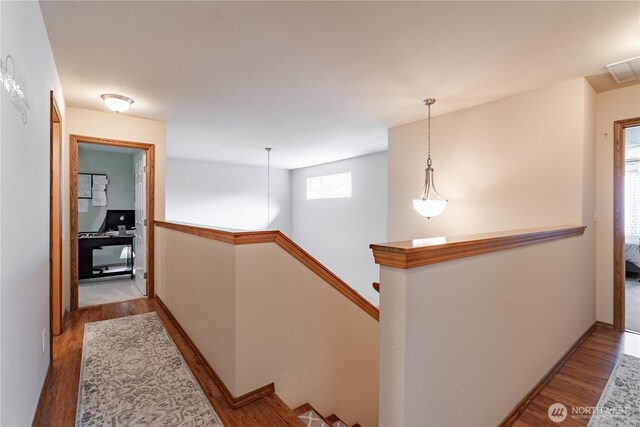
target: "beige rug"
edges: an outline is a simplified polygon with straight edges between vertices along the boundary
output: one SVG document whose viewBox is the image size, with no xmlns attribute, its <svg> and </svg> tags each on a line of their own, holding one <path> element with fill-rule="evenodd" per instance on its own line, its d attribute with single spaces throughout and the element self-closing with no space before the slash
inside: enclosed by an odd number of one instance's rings
<svg viewBox="0 0 640 427">
<path fill-rule="evenodd" d="M 144 314 L 85 324 L 76 422 L 76 426 L 222 426 L 221 422 L 185 362 L 156 313 Z"/>
<path fill-rule="evenodd" d="M 622 354 L 619 359 L 612 373 L 595 409 L 588 425 L 590 427 L 609 427 L 640 426 L 640 359 L 626 354 Z"/>
</svg>

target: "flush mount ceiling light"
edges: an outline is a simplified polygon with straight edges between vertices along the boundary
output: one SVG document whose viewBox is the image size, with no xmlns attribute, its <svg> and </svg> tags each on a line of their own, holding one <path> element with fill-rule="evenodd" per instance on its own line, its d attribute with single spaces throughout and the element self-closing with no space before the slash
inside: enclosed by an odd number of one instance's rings
<svg viewBox="0 0 640 427">
<path fill-rule="evenodd" d="M 127 111 L 134 102 L 134 100 L 128 97 L 120 95 L 114 94 L 104 94 L 100 96 L 104 101 L 109 109 L 117 113 L 123 112 Z"/>
<path fill-rule="evenodd" d="M 423 101 L 428 108 L 428 143 L 427 150 L 428 154 L 427 161 L 427 167 L 425 170 L 425 181 L 424 188 L 419 198 L 413 200 L 414 209 L 421 215 L 429 219 L 443 213 L 447 205 L 448 201 L 440 196 L 435 188 L 434 179 L 434 169 L 432 168 L 431 151 L 431 107 L 437 100 L 430 98 Z"/>
</svg>

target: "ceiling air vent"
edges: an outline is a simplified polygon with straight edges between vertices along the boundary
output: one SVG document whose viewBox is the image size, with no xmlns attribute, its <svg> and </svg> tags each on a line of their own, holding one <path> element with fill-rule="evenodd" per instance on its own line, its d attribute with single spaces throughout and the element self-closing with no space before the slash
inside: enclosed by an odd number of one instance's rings
<svg viewBox="0 0 640 427">
<path fill-rule="evenodd" d="M 613 64 L 607 65 L 608 70 L 614 78 L 617 83 L 623 83 L 634 80 L 640 78 L 640 57 L 636 57 L 630 59 L 619 62 Z"/>
</svg>

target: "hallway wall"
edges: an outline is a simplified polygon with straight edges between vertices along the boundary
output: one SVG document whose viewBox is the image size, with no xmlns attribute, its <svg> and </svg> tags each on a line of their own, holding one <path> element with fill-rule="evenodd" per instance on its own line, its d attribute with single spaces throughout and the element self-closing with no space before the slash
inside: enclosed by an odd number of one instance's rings
<svg viewBox="0 0 640 427">
<path fill-rule="evenodd" d="M 426 158 L 426 120 L 389 129 L 389 240 L 400 240 L 439 236 L 449 236 L 572 223 L 588 225 L 588 234 L 593 232 L 594 195 L 595 154 L 594 129 L 585 129 L 586 125 L 593 127 L 595 116 L 595 92 L 584 79 L 573 79 L 553 86 L 452 113 L 437 116 L 432 119 L 432 154 L 436 185 L 441 195 L 450 201 L 444 215 L 427 220 L 415 212 L 411 201 L 422 191 Z M 437 102 L 431 112 L 438 113 Z"/>
<path fill-rule="evenodd" d="M 76 108 L 67 108 L 67 114 L 63 152 L 65 156 L 63 176 L 63 188 L 65 192 L 63 196 L 64 211 L 63 234 L 63 303 L 68 310 L 70 306 L 70 237 L 69 233 L 70 227 L 69 173 L 69 135 L 73 134 L 94 137 L 146 143 L 155 145 L 155 219 L 165 219 L 165 123 L 163 122 L 134 117 L 135 112 L 134 108 L 127 113 L 120 114 Z"/>
<path fill-rule="evenodd" d="M 412 200 L 420 193 L 426 157 L 425 120 L 389 130 L 389 240 L 400 240 L 442 236 L 453 236 L 545 226 L 583 225 L 587 227 L 582 237 L 403 270 L 389 267 L 381 268 L 381 403 L 381 424 L 414 424 L 419 419 L 438 426 L 446 418 L 459 425 L 481 424 L 494 426 L 596 320 L 595 196 L 596 150 L 595 141 L 596 93 L 585 79 L 575 79 L 560 84 L 434 118 L 432 124 L 432 154 L 437 188 L 450 203 L 443 215 L 427 220 L 413 211 Z M 472 379 L 472 387 L 456 394 L 450 367 Z M 444 400 L 454 395 L 469 403 L 467 411 L 456 411 L 455 399 Z M 477 354 L 481 360 L 457 359 L 451 355 Z M 496 391 L 488 398 L 472 399 L 487 388 Z M 441 391 L 439 398 L 430 395 L 434 389 Z"/>
<path fill-rule="evenodd" d="M 54 91 L 64 127 L 65 104 L 54 60 L 38 2 L 33 1 L 17 2 L 1 1 L 0 6 L 0 56 L 3 61 L 11 54 L 15 64 L 15 75 L 24 88 L 29 105 L 26 125 L 21 120 L 21 115 L 12 103 L 6 90 L 0 86 L 0 230 L 1 239 L 0 250 L 0 426 L 27 426 L 31 424 L 49 363 L 49 272 L 50 90 Z"/>
<path fill-rule="evenodd" d="M 378 351 L 379 325 L 376 319 L 328 283 L 312 269 L 275 242 L 251 243 L 236 245 L 160 226 L 156 228 L 156 294 L 170 310 L 234 396 L 241 396 L 266 384 L 274 383 L 279 397 L 292 409 L 310 401 L 322 414 L 338 413 L 350 426 L 357 421 L 366 426 L 376 426 L 378 413 Z"/>
<path fill-rule="evenodd" d="M 598 216 L 597 227 L 597 320 L 609 323 L 613 323 L 613 277 L 614 273 L 613 262 L 613 146 L 614 142 L 613 131 L 613 122 L 619 120 L 640 117 L 640 84 L 633 86 L 601 93 L 597 95 L 597 127 L 596 131 L 597 145 L 597 212 Z"/>
</svg>

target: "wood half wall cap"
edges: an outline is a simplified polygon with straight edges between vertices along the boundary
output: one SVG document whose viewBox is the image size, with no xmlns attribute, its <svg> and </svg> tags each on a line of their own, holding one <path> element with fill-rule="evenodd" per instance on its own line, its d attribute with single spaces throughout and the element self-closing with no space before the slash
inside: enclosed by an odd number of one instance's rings
<svg viewBox="0 0 640 427">
<path fill-rule="evenodd" d="M 508 231 L 453 237 L 440 237 L 412 240 L 370 245 L 376 264 L 397 268 L 408 269 L 463 258 L 551 241 L 584 234 L 586 226 L 565 225 L 559 226 Z"/>
<path fill-rule="evenodd" d="M 173 230 L 234 245 L 269 243 L 275 243 L 334 288 L 375 319 L 379 321 L 379 309 L 368 301 L 345 282 L 279 230 L 249 231 L 239 231 L 219 229 L 203 226 L 175 222 L 159 221 L 154 221 L 155 226 Z"/>
</svg>

